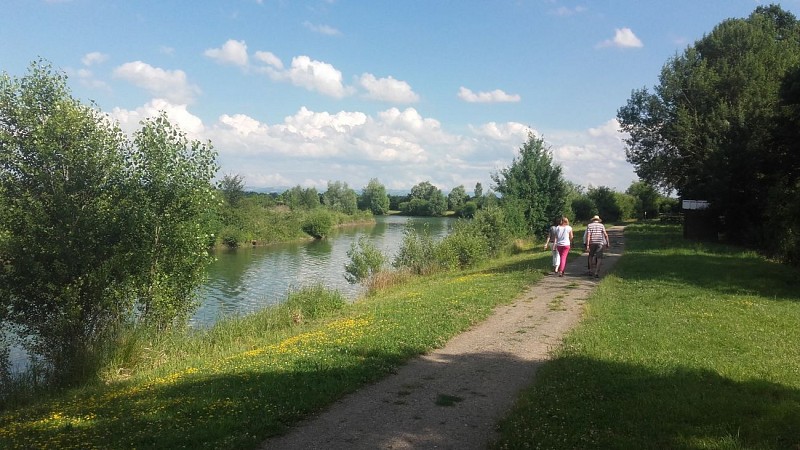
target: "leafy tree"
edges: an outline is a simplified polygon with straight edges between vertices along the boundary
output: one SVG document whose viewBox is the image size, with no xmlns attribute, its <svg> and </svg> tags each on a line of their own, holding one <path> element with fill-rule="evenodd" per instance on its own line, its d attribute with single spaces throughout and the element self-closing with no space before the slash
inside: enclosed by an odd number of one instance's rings
<svg viewBox="0 0 800 450">
<path fill-rule="evenodd" d="M 245 196 L 244 188 L 245 186 L 243 176 L 239 174 L 233 175 L 225 174 L 220 182 L 220 188 L 225 199 L 228 205 L 235 208 Z"/>
<path fill-rule="evenodd" d="M 506 219 L 513 224 L 512 216 L 519 215 L 524 219 L 524 224 L 517 224 L 514 232 L 520 234 L 532 229 L 538 236 L 546 233 L 552 218 L 564 212 L 567 187 L 563 178 L 561 166 L 553 163 L 551 151 L 545 145 L 544 140 L 529 133 L 528 139 L 519 150 L 519 155 L 515 157 L 510 166 L 492 175 L 497 191 L 502 194 L 504 204 L 514 210 L 507 210 Z"/>
<path fill-rule="evenodd" d="M 454 211 L 459 211 L 464 205 L 469 198 L 467 194 L 463 185 L 459 185 L 451 190 L 447 197 L 449 210 Z"/>
<path fill-rule="evenodd" d="M 401 210 L 407 214 L 421 216 L 441 216 L 445 213 L 447 206 L 447 201 L 442 191 L 429 182 L 425 181 L 418 184 L 411 188 L 410 199 L 408 202 L 401 204 Z"/>
<path fill-rule="evenodd" d="M 53 71 L 48 63 L 40 61 L 31 64 L 28 75 L 13 79 L 4 73 L 0 78 L 0 227 L 6 238 L 0 240 L 0 254 L 5 263 L 0 275 L 0 311 L 27 336 L 30 351 L 45 358 L 59 381 L 69 382 L 85 375 L 91 360 L 106 344 L 117 326 L 131 319 L 162 326 L 184 317 L 193 304 L 192 292 L 200 282 L 207 259 L 203 220 L 212 209 L 213 189 L 211 183 L 216 167 L 211 146 L 189 141 L 162 116 L 146 121 L 132 142 L 99 111 L 72 98 L 64 75 Z"/>
<path fill-rule="evenodd" d="M 628 133 L 626 155 L 643 181 L 657 188 L 675 189 L 682 198 L 708 200 L 718 213 L 737 219 L 726 221 L 730 237 L 755 243 L 767 222 L 763 219 L 770 203 L 769 193 L 776 182 L 776 175 L 788 162 L 789 155 L 773 142 L 780 119 L 779 94 L 781 83 L 800 61 L 800 27 L 794 16 L 775 5 L 758 7 L 747 19 L 730 19 L 719 24 L 708 34 L 665 64 L 653 93 L 644 88 L 634 91 L 626 104 L 617 114 L 623 130 Z"/>
<path fill-rule="evenodd" d="M 385 186 L 381 184 L 377 178 L 372 178 L 362 190 L 361 200 L 362 208 L 370 210 L 374 215 L 383 215 L 388 214 L 390 207 L 390 200 L 386 190 Z"/>
<path fill-rule="evenodd" d="M 652 186 L 643 181 L 639 181 L 631 184 L 626 191 L 627 194 L 632 196 L 636 199 L 635 202 L 634 213 L 637 218 L 657 218 L 661 196 L 657 190 Z"/>
<path fill-rule="evenodd" d="M 481 183 L 477 182 L 475 186 L 473 195 L 473 199 L 481 199 L 483 195 L 483 188 Z"/>
<path fill-rule="evenodd" d="M 315 187 L 303 188 L 299 185 L 298 185 L 282 193 L 281 196 L 284 202 L 290 209 L 294 210 L 296 209 L 309 210 L 317 208 L 321 206 L 319 195 Z"/>
<path fill-rule="evenodd" d="M 347 183 L 338 181 L 332 182 L 328 181 L 328 190 L 323 194 L 323 201 L 325 205 L 332 210 L 348 214 L 353 214 L 357 212 L 357 195 L 355 191 L 348 187 Z"/>
<path fill-rule="evenodd" d="M 611 189 L 604 186 L 594 187 L 589 188 L 587 195 L 597 208 L 597 212 L 604 222 L 615 222 L 623 219 L 623 207 L 619 203 L 615 192 Z"/>
</svg>

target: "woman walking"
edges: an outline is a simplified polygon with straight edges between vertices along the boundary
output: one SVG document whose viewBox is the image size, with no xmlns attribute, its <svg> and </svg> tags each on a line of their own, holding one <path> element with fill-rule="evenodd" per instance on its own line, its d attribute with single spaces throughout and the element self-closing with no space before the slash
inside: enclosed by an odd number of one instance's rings
<svg viewBox="0 0 800 450">
<path fill-rule="evenodd" d="M 573 232 L 572 228 L 569 224 L 569 220 L 566 216 L 562 217 L 560 225 L 556 229 L 556 250 L 558 251 L 560 259 L 559 263 L 558 272 L 560 277 L 564 277 L 564 269 L 566 265 L 568 252 L 569 252 L 573 238 Z"/>
<path fill-rule="evenodd" d="M 549 228 L 548 232 L 548 236 L 544 244 L 545 251 L 548 247 L 548 243 L 551 247 L 552 253 L 552 264 L 553 268 L 552 273 L 553 275 L 557 274 L 560 264 L 560 256 L 556 248 L 556 239 L 557 241 L 556 230 L 559 225 L 561 221 L 561 217 L 556 217 L 553 221 L 553 225 Z"/>
</svg>

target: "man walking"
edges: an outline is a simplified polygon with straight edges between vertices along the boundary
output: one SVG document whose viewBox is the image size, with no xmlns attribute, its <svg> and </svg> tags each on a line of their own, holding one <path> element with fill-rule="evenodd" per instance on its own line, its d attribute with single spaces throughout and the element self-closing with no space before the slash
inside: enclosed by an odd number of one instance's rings
<svg viewBox="0 0 800 450">
<path fill-rule="evenodd" d="M 594 275 L 594 278 L 599 278 L 599 271 L 602 260 L 604 256 L 603 251 L 605 247 L 609 246 L 610 242 L 608 234 L 599 216 L 595 215 L 587 226 L 583 239 L 586 247 L 585 249 L 588 253 L 590 275 Z"/>
</svg>

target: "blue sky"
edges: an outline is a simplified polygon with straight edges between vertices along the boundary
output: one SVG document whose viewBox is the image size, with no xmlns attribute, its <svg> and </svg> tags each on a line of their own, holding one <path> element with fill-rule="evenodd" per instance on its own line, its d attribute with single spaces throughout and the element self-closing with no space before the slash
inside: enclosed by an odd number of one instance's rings
<svg viewBox="0 0 800 450">
<path fill-rule="evenodd" d="M 492 187 L 491 174 L 509 165 L 530 131 L 544 138 L 567 179 L 584 186 L 607 186 L 622 192 L 637 178 L 626 159 L 615 115 L 634 89 L 654 85 L 663 64 L 726 19 L 747 16 L 763 2 L 751 0 L 491 0 L 310 0 L 228 0 L 184 2 L 165 0 L 6 0 L 0 20 L 0 70 L 13 75 L 24 75 L 30 62 L 41 56 L 68 74 L 73 95 L 85 101 L 92 100 L 130 133 L 143 118 L 162 110 L 193 138 L 211 141 L 219 153 L 220 174 L 241 174 L 249 188 L 303 185 L 325 190 L 328 181 L 343 181 L 359 192 L 371 178 L 378 178 L 388 189 L 407 189 L 426 180 L 446 191 L 463 184 L 468 192 L 480 181 L 485 189 Z M 783 8 L 800 17 L 800 0 L 780 1 Z"/>
</svg>

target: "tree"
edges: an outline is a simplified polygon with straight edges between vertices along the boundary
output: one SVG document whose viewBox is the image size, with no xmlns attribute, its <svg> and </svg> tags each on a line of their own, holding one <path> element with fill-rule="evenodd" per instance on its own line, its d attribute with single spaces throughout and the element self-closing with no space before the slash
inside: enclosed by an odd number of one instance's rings
<svg viewBox="0 0 800 450">
<path fill-rule="evenodd" d="M 560 165 L 554 164 L 551 151 L 545 145 L 544 140 L 529 133 L 528 139 L 519 150 L 519 155 L 513 160 L 511 165 L 492 175 L 497 191 L 502 194 L 504 207 L 510 207 L 515 211 L 506 211 L 506 217 L 509 223 L 519 222 L 513 218 L 517 216 L 525 219 L 523 224 L 518 223 L 514 232 L 518 234 L 533 230 L 538 235 L 543 235 L 547 230 L 553 218 L 564 212 L 566 195 L 566 186 Z"/>
<path fill-rule="evenodd" d="M 328 181 L 328 190 L 323 195 L 323 201 L 325 205 L 332 210 L 348 214 L 353 214 L 358 211 L 357 204 L 357 195 L 355 191 L 349 187 L 346 183 L 338 181 L 332 182 Z"/>
<path fill-rule="evenodd" d="M 634 209 L 636 217 L 641 218 L 648 218 L 653 219 L 657 217 L 659 210 L 659 204 L 661 196 L 657 190 L 652 186 L 643 181 L 639 181 L 631 184 L 626 191 L 627 194 L 633 196 L 636 200 Z"/>
<path fill-rule="evenodd" d="M 377 178 L 372 178 L 362 190 L 361 200 L 362 208 L 370 211 L 376 215 L 383 215 L 388 214 L 390 207 L 390 200 L 385 187 L 381 184 Z"/>
<path fill-rule="evenodd" d="M 0 311 L 28 337 L 28 350 L 47 359 L 57 380 L 68 382 L 85 375 L 86 362 L 101 349 L 118 325 L 130 320 L 162 325 L 184 317 L 193 303 L 192 293 L 201 279 L 208 258 L 202 221 L 212 207 L 213 189 L 210 183 L 216 169 L 212 147 L 194 142 L 189 143 L 179 131 L 171 127 L 164 116 L 147 121 L 132 142 L 99 111 L 72 98 L 64 75 L 53 71 L 47 62 L 33 62 L 26 76 L 13 79 L 4 73 L 0 79 L 0 230 L 6 235 L 0 241 L 0 254 L 5 263 L 0 275 Z"/>
<path fill-rule="evenodd" d="M 588 198 L 593 202 L 597 209 L 597 214 L 606 222 L 614 222 L 622 220 L 624 213 L 623 206 L 619 202 L 616 193 L 611 189 L 604 186 L 598 187 L 590 187 L 587 193 Z"/>
<path fill-rule="evenodd" d="M 407 214 L 421 216 L 441 216 L 445 213 L 447 206 L 447 201 L 441 190 L 427 181 L 418 184 L 412 187 L 408 202 L 401 203 L 401 210 Z"/>
<path fill-rule="evenodd" d="M 463 185 L 459 185 L 451 190 L 447 197 L 449 210 L 458 212 L 464 205 L 469 198 L 467 194 Z"/>
<path fill-rule="evenodd" d="M 482 198 L 483 194 L 483 188 L 481 183 L 477 182 L 474 189 L 473 198 L 474 199 L 478 200 Z"/>
<path fill-rule="evenodd" d="M 781 82 L 800 61 L 800 27 L 794 16 L 775 5 L 757 8 L 747 19 L 731 19 L 718 24 L 714 30 L 665 64 L 653 93 L 644 88 L 633 92 L 626 105 L 617 114 L 623 131 L 627 132 L 626 154 L 641 179 L 654 187 L 676 190 L 682 198 L 709 200 L 716 213 L 737 219 L 726 221 L 729 236 L 755 244 L 765 225 L 764 215 L 770 201 L 768 195 L 775 181 L 776 170 L 787 162 L 786 155 L 773 143 L 779 116 L 779 93 Z"/>
<path fill-rule="evenodd" d="M 309 210 L 317 208 L 321 206 L 319 195 L 316 188 L 312 187 L 303 189 L 299 184 L 280 195 L 286 205 L 291 209 L 300 209 Z"/>
<path fill-rule="evenodd" d="M 243 176 L 239 174 L 233 175 L 225 174 L 220 182 L 220 188 L 225 199 L 229 206 L 233 207 L 237 207 L 245 195 L 244 190 L 245 185 Z"/>
</svg>

